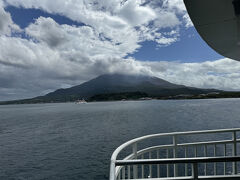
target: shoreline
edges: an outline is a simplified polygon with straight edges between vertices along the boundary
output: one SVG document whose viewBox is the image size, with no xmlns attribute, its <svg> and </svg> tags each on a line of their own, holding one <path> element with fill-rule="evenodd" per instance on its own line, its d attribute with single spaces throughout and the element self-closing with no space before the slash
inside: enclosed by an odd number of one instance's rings
<svg viewBox="0 0 240 180">
<path fill-rule="evenodd" d="M 96 103 L 107 102 L 124 102 L 137 101 L 141 102 L 148 101 L 167 101 L 171 100 L 175 101 L 188 100 L 209 100 L 226 99 L 240 99 L 240 97 L 217 97 L 213 98 L 215 97 L 211 97 L 207 98 L 174 98 L 164 98 L 160 99 L 154 98 L 145 100 L 141 99 L 134 99 L 116 100 L 112 100 L 94 101 L 87 101 L 87 103 L 82 103 L 84 104 Z M 46 102 L 28 103 L 11 103 L 11 101 L 6 101 L 8 102 L 0 102 L 0 106 L 15 105 L 32 105 L 49 104 L 59 104 L 64 103 L 62 104 L 69 103 L 78 105 L 82 104 L 76 104 L 75 101 L 57 102 Z"/>
</svg>

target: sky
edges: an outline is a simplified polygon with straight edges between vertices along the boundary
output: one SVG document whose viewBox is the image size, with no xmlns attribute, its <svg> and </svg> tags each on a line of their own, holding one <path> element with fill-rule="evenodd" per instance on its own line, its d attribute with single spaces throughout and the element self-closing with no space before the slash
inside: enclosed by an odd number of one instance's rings
<svg viewBox="0 0 240 180">
<path fill-rule="evenodd" d="M 223 57 L 210 48 L 201 38 L 196 31 L 187 13 L 182 0 L 156 0 L 152 1 L 146 0 L 57 0 L 53 1 L 45 0 L 0 0 L 0 101 L 27 98 L 42 95 L 60 88 L 66 88 L 83 83 L 102 74 L 115 73 L 146 75 L 155 76 L 177 84 L 201 88 L 213 88 L 225 90 L 240 90 L 240 62 Z"/>
</svg>

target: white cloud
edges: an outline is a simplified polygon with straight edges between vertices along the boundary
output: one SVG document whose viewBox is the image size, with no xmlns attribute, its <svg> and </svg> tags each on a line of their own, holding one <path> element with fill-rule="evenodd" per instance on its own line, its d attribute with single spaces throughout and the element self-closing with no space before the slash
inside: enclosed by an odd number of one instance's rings
<svg viewBox="0 0 240 180">
<path fill-rule="evenodd" d="M 188 14 L 185 14 L 183 17 L 184 23 L 185 21 L 185 26 L 186 28 L 193 27 L 193 24 Z"/>
<path fill-rule="evenodd" d="M 160 38 L 156 40 L 161 48 L 161 45 L 164 46 L 172 44 L 172 43 L 177 41 L 177 38 L 168 38 L 162 37 L 164 38 Z"/>
<path fill-rule="evenodd" d="M 95 31 L 107 38 L 116 43 L 122 43 L 126 41 L 130 41 L 129 36 L 133 38 L 135 44 L 138 44 L 139 42 L 147 37 L 158 29 L 159 30 L 162 28 L 169 28 L 174 29 L 181 24 L 176 14 L 172 9 L 173 4 L 169 2 L 165 4 L 162 8 L 157 5 L 153 5 L 152 1 L 132 0 L 123 1 L 119 0 L 81 0 L 77 1 L 71 0 L 67 1 L 63 0 L 54 1 L 44 0 L 39 1 L 29 0 L 6 0 L 7 3 L 14 6 L 26 8 L 32 8 L 41 9 L 49 13 L 58 14 L 65 16 L 75 21 L 80 22 L 92 27 Z M 141 32 L 139 27 L 148 27 L 148 31 Z M 180 5 L 184 6 L 182 1 L 177 7 L 181 9 Z M 157 43 L 156 39 L 151 39 Z"/>
<path fill-rule="evenodd" d="M 31 36 L 37 39 L 38 40 L 45 42 L 48 46 L 52 47 L 56 47 L 67 42 L 68 40 L 65 33 L 64 29 L 62 29 L 60 25 L 57 24 L 54 20 L 50 18 L 45 18 L 41 17 L 36 20 L 35 24 L 31 24 L 28 28 L 27 26 L 26 32 Z"/>
<path fill-rule="evenodd" d="M 40 17 L 36 21 L 34 24 L 32 24 L 26 28 L 26 33 L 33 38 L 41 43 L 44 43 L 51 48 L 55 48 L 61 52 L 61 55 L 63 55 L 67 58 L 76 60 L 82 58 L 72 58 L 75 54 L 77 55 L 81 52 L 81 56 L 88 57 L 93 57 L 103 55 L 105 58 L 110 57 L 123 57 L 130 53 L 133 53 L 139 46 L 137 42 L 139 40 L 131 33 L 126 32 L 121 38 L 128 38 L 130 41 L 123 41 L 119 42 L 109 41 L 108 39 L 104 39 L 99 32 L 88 26 L 83 26 L 79 27 L 66 25 L 60 25 L 56 23 L 53 19 Z"/>
<path fill-rule="evenodd" d="M 177 13 L 181 13 L 184 14 L 186 10 L 185 6 L 182 0 L 163 0 L 163 7 L 164 7 L 172 11 L 177 11 Z"/>
<path fill-rule="evenodd" d="M 163 10 L 159 10 L 158 14 L 158 18 L 154 21 L 155 26 L 158 27 L 164 28 L 171 27 L 175 27 L 179 25 L 180 23 L 179 19 L 178 18 L 175 13 Z"/>
<path fill-rule="evenodd" d="M 183 20 L 183 24 L 184 23 L 186 28 L 192 27 L 193 25 L 191 20 L 186 10 L 186 8 L 182 0 L 163 0 L 163 7 L 169 12 L 174 12 L 176 14 L 181 16 Z"/>
<path fill-rule="evenodd" d="M 225 58 L 226 59 L 222 59 L 214 61 L 208 61 L 200 63 L 191 63 L 169 62 L 148 62 L 144 63 L 145 66 L 149 66 L 154 75 L 178 84 L 183 84 L 189 86 L 203 88 L 212 88 L 228 90 L 240 90 L 240 63 L 236 61 Z"/>
<path fill-rule="evenodd" d="M 10 13 L 9 13 L 4 10 L 4 6 L 3 2 L 0 1 L 0 35 L 11 35 L 11 32 L 19 31 L 21 29 L 15 24 L 14 24 L 11 18 L 11 17 Z"/>
<path fill-rule="evenodd" d="M 156 18 L 156 14 L 155 14 L 154 10 L 149 7 L 147 7 L 141 6 L 139 1 L 135 0 L 129 0 L 120 8 L 119 13 L 120 17 L 122 17 L 133 26 L 138 26 L 143 24 L 148 23 Z"/>
</svg>

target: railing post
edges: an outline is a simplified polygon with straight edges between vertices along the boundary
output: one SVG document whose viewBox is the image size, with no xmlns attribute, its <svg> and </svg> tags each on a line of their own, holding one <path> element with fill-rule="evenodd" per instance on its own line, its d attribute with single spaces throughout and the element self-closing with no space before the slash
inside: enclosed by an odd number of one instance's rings
<svg viewBox="0 0 240 180">
<path fill-rule="evenodd" d="M 193 180 L 198 180 L 198 163 L 193 163 L 192 166 L 192 172 Z"/>
<path fill-rule="evenodd" d="M 116 174 L 115 161 L 112 161 L 111 159 L 110 170 L 110 178 L 108 179 L 112 180 L 116 180 Z"/>
<path fill-rule="evenodd" d="M 137 166 L 138 165 L 134 165 L 133 168 L 133 178 L 136 179 L 138 178 L 138 174 L 137 169 L 138 171 Z M 133 146 L 133 158 L 136 159 L 137 159 L 137 143 L 134 143 Z"/>
<path fill-rule="evenodd" d="M 227 154 L 227 144 L 224 144 L 224 155 L 226 158 Z M 224 162 L 224 175 L 226 175 L 226 162 Z"/>
<path fill-rule="evenodd" d="M 237 140 L 236 131 L 233 131 L 233 135 L 232 133 L 233 139 L 233 153 L 232 151 L 233 156 L 237 156 Z M 233 174 L 237 174 L 237 162 L 233 162 Z"/>
<path fill-rule="evenodd" d="M 160 165 L 158 163 L 157 168 L 157 177 L 160 178 Z M 158 149 L 157 151 L 157 159 L 161 158 L 160 157 L 160 153 Z"/>
<path fill-rule="evenodd" d="M 123 166 L 122 169 L 122 179 L 125 179 L 125 166 Z"/>
<path fill-rule="evenodd" d="M 149 178 L 152 178 L 152 165 L 150 163 L 149 168 Z M 152 154 L 153 153 L 149 152 L 149 159 L 152 159 Z"/>
<path fill-rule="evenodd" d="M 131 179 L 131 170 L 129 164 L 127 168 L 128 175 L 128 179 Z"/>
<path fill-rule="evenodd" d="M 214 166 L 214 175 L 218 174 L 217 173 L 217 163 L 215 161 Z M 217 147 L 215 143 L 214 145 L 214 157 L 218 156 L 217 155 Z"/>
<path fill-rule="evenodd" d="M 207 157 L 208 156 L 208 152 L 207 145 L 205 145 L 204 148 L 204 156 Z M 206 177 L 207 175 L 207 163 L 204 163 L 204 173 Z"/>
<path fill-rule="evenodd" d="M 188 176 L 188 165 L 189 164 L 185 163 L 185 176 Z M 188 156 L 188 147 L 186 145 L 185 150 L 185 158 L 189 157 Z"/>
<path fill-rule="evenodd" d="M 173 158 L 177 158 L 177 135 L 174 135 L 173 138 L 173 147 L 174 145 L 173 152 Z M 174 165 L 174 177 L 177 177 L 178 173 L 177 165 L 175 163 Z"/>
<path fill-rule="evenodd" d="M 170 175 L 169 171 L 170 167 L 169 169 L 169 165 L 168 163 L 166 169 L 167 167 L 167 177 L 171 176 Z M 169 153 L 170 155 L 169 150 L 170 149 L 166 149 L 166 155 L 168 159 L 169 157 Z"/>
</svg>

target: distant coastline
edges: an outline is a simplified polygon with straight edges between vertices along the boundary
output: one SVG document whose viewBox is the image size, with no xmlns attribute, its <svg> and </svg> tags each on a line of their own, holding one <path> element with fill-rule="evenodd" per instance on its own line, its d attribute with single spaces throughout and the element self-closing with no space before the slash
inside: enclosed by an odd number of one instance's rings
<svg viewBox="0 0 240 180">
<path fill-rule="evenodd" d="M 106 74 L 97 77 L 79 85 L 64 89 L 58 89 L 43 96 L 34 97 L 34 98 L 0 102 L 0 105 L 17 104 L 30 104 L 51 103 L 80 102 L 86 101 L 89 102 L 116 101 L 143 100 L 165 100 L 192 99 L 205 99 L 228 98 L 240 98 L 240 92 L 231 92 L 214 89 L 204 89 L 175 84 L 159 78 L 150 76 L 138 75 L 114 74 Z"/>
<path fill-rule="evenodd" d="M 183 100 L 202 99 L 213 99 L 234 98 L 240 98 L 240 92 L 220 92 L 201 94 L 198 95 L 182 94 L 174 96 L 151 96 L 146 93 L 142 92 L 122 92 L 124 93 L 119 93 L 99 94 L 95 95 L 85 100 L 88 102 L 100 102 L 121 101 L 133 101 L 131 100 L 138 101 L 159 100 Z M 78 99 L 67 100 L 67 101 L 62 100 L 56 101 L 46 99 L 42 99 L 39 97 L 35 97 L 37 98 L 19 100 L 9 101 L 4 101 L 0 102 L 0 105 L 22 104 L 36 104 L 57 103 L 73 103 L 77 101 Z"/>
</svg>

